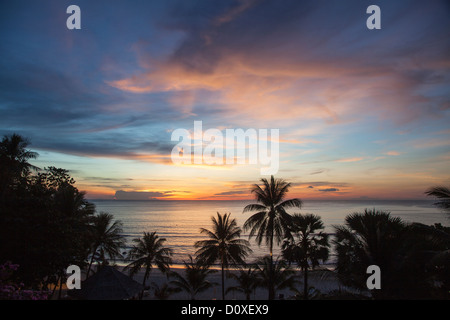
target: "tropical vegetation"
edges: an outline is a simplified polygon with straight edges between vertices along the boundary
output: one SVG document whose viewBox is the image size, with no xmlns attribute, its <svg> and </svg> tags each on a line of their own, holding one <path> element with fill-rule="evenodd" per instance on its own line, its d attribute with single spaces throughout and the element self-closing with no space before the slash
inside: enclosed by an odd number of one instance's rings
<svg viewBox="0 0 450 320">
<path fill-rule="evenodd" d="M 435 203 L 435 205 L 443 209 L 448 213 L 450 213 L 450 188 L 443 186 L 435 186 L 430 188 L 424 193 L 428 195 L 428 196 L 432 196 L 438 199 L 438 202 Z"/>
<path fill-rule="evenodd" d="M 172 270 L 169 274 L 169 278 L 172 279 L 169 284 L 175 287 L 188 294 L 191 300 L 195 300 L 197 295 L 209 289 L 218 284 L 207 280 L 208 276 L 212 274 L 217 272 L 217 270 L 211 269 L 210 266 L 201 263 L 197 260 L 190 256 L 189 257 L 189 261 L 184 261 L 185 268 L 184 271 L 184 276 L 180 273 Z"/>
<path fill-rule="evenodd" d="M 269 182 L 266 178 L 261 179 L 262 186 L 255 184 L 252 189 L 252 193 L 254 193 L 257 203 L 247 205 L 242 212 L 256 212 L 245 221 L 244 226 L 244 230 L 250 230 L 249 238 L 256 235 L 256 242 L 260 245 L 264 239 L 269 248 L 269 257 L 273 262 L 273 249 L 274 241 L 279 245 L 283 239 L 288 236 L 290 231 L 289 227 L 291 223 L 291 216 L 286 210 L 290 208 L 301 208 L 303 202 L 299 199 L 285 199 L 291 185 L 282 179 L 275 179 L 272 175 Z"/>
<path fill-rule="evenodd" d="M 128 259 L 132 261 L 124 269 L 124 271 L 128 271 L 130 276 L 132 277 L 138 273 L 143 267 L 145 270 L 143 280 L 144 288 L 149 277 L 154 265 L 162 272 L 165 273 L 169 271 L 172 263 L 172 249 L 164 246 L 165 238 L 160 238 L 155 232 L 149 233 L 144 231 L 143 237 L 133 239 L 134 244 L 128 254 Z"/>
<path fill-rule="evenodd" d="M 302 215 L 300 214 L 294 214 L 292 217 L 292 223 L 290 227 L 292 238 L 286 239 L 282 246 L 282 255 L 287 261 L 296 263 L 303 273 L 303 282 L 304 288 L 303 295 L 304 299 L 308 299 L 309 288 L 308 285 L 308 270 L 320 266 L 320 260 L 323 264 L 328 259 L 329 255 L 329 249 L 330 245 L 329 240 L 329 235 L 323 232 L 324 226 L 319 216 L 311 214 Z"/>
<path fill-rule="evenodd" d="M 250 300 L 251 296 L 259 285 L 259 280 L 257 276 L 256 268 L 254 266 L 250 265 L 247 269 L 243 270 L 238 270 L 237 272 L 229 273 L 227 276 L 235 281 L 236 285 L 227 288 L 226 293 L 235 292 L 239 292 L 246 296 L 246 300 Z"/>
<path fill-rule="evenodd" d="M 217 213 L 217 218 L 213 216 L 212 219 L 213 227 L 212 231 L 204 228 L 201 229 L 201 233 L 207 235 L 208 239 L 195 242 L 195 247 L 199 248 L 196 253 L 197 258 L 201 264 L 210 265 L 217 261 L 220 263 L 221 267 L 222 296 L 223 301 L 225 298 L 225 286 L 224 282 L 225 274 L 225 269 L 231 266 L 238 267 L 245 265 L 245 259 L 251 251 L 249 242 L 240 238 L 242 230 L 238 227 L 235 219 L 230 219 L 230 214 L 224 214 L 223 216 Z"/>
<path fill-rule="evenodd" d="M 444 298 L 448 293 L 448 284 L 449 260 L 442 257 L 450 249 L 450 236 L 449 229 L 441 226 L 427 226 L 417 223 L 409 224 L 396 217 L 391 216 L 389 212 L 365 209 L 364 213 L 356 213 L 348 215 L 343 226 L 335 226 L 336 234 L 334 242 L 336 248 L 337 258 L 336 271 L 343 284 L 361 290 L 367 289 L 367 268 L 372 265 L 378 266 L 381 271 L 381 289 L 371 290 L 372 297 L 376 299 L 421 299 L 435 297 Z"/>
<path fill-rule="evenodd" d="M 258 259 L 255 263 L 255 267 L 258 279 L 258 286 L 264 288 L 268 289 L 268 300 L 272 300 L 275 299 L 277 291 L 284 289 L 293 289 L 297 283 L 295 275 L 295 270 L 292 269 L 285 260 L 281 259 L 277 259 L 274 261 L 272 257 L 268 256 Z"/>
<path fill-rule="evenodd" d="M 87 272 L 87 276 L 89 276 L 93 261 L 96 259 L 99 264 L 106 264 L 110 260 L 122 257 L 121 249 L 125 246 L 125 240 L 123 236 L 122 221 L 114 221 L 114 216 L 108 213 L 102 212 L 93 218 L 91 229 L 92 231 L 92 239 L 91 241 L 92 245 L 91 260 Z"/>
<path fill-rule="evenodd" d="M 104 219 L 106 214 L 96 215 L 95 206 L 85 199 L 85 193 L 78 190 L 73 179 L 67 170 L 50 166 L 42 169 L 32 165 L 29 161 L 37 158 L 38 154 L 27 149 L 30 141 L 17 134 L 3 137 L 0 146 L 0 243 L 9 245 L 0 245 L 0 263 L 11 263 L 18 266 L 13 277 L 22 291 L 27 290 L 35 290 L 54 291 L 59 286 L 59 296 L 61 296 L 61 289 L 66 278 L 66 268 L 70 265 L 85 267 L 89 264 L 89 255 L 96 256 L 103 255 L 103 261 L 114 257 L 122 243 L 120 229 L 102 236 L 98 233 L 100 220 Z M 109 215 L 108 222 L 114 228 L 120 226 Z"/>
</svg>

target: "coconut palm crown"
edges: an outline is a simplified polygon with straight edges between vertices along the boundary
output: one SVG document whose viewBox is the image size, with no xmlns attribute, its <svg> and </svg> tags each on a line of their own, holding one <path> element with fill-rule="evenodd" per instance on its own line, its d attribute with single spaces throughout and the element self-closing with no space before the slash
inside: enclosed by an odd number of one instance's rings
<svg viewBox="0 0 450 320">
<path fill-rule="evenodd" d="M 289 208 L 301 208 L 303 202 L 299 199 L 285 199 L 291 185 L 282 179 L 275 179 L 272 175 L 269 182 L 266 178 L 261 179 L 262 186 L 255 184 L 252 189 L 252 193 L 254 193 L 257 203 L 247 205 L 242 212 L 256 212 L 245 221 L 244 226 L 244 230 L 250 230 L 249 236 L 250 238 L 256 235 L 255 240 L 259 246 L 264 239 L 269 248 L 271 258 L 273 255 L 273 250 L 274 240 L 279 245 L 284 237 L 289 236 L 290 231 L 289 227 L 291 223 L 291 215 L 285 210 Z"/>
</svg>

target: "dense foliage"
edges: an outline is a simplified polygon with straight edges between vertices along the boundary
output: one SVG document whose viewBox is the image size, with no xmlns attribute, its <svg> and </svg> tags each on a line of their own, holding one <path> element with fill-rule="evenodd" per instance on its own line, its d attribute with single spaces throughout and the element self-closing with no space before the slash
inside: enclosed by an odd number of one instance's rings
<svg viewBox="0 0 450 320">
<path fill-rule="evenodd" d="M 407 224 L 399 218 L 393 217 L 387 212 L 366 209 L 364 213 L 355 213 L 347 216 L 343 226 L 335 226 L 336 234 L 334 242 L 336 246 L 337 258 L 337 272 L 343 284 L 361 290 L 367 289 L 366 282 L 368 276 L 366 272 L 368 265 L 378 265 L 381 270 L 381 289 L 371 290 L 372 296 L 377 299 L 414 299 L 449 298 L 450 261 L 449 257 L 450 241 L 450 229 L 440 225 L 428 226 L 417 223 Z"/>
<path fill-rule="evenodd" d="M 37 158 L 37 153 L 27 150 L 28 142 L 20 136 L 15 134 L 11 136 L 5 136 L 0 143 L 0 244 L 0 264 L 9 261 L 21 266 L 14 273 L 17 283 L 21 283 L 27 288 L 44 289 L 62 282 L 66 275 L 66 268 L 72 264 L 84 267 L 91 252 L 96 238 L 94 223 L 96 218 L 94 205 L 86 200 L 84 194 L 75 187 L 75 181 L 69 174 L 67 170 L 51 167 L 43 169 L 36 168 L 30 164 L 28 160 Z"/>
</svg>

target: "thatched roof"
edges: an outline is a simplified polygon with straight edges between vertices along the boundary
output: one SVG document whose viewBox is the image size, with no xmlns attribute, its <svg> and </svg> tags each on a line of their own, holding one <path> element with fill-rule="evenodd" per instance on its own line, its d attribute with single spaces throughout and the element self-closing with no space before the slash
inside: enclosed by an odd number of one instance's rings
<svg viewBox="0 0 450 320">
<path fill-rule="evenodd" d="M 141 292 L 144 288 L 142 285 L 123 273 L 110 266 L 104 266 L 94 275 L 85 280 L 81 285 L 81 289 L 77 290 L 70 290 L 70 295 L 75 298 L 86 300 L 120 300 L 129 299 L 134 297 Z"/>
</svg>

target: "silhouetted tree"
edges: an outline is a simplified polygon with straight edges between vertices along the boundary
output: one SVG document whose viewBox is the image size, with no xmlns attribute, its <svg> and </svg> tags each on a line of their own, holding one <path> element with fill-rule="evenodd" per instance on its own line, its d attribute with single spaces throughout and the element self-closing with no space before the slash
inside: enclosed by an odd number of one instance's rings
<svg viewBox="0 0 450 320">
<path fill-rule="evenodd" d="M 17 191 L 17 188 L 26 184 L 26 180 L 30 174 L 32 169 L 39 169 L 28 162 L 30 160 L 38 158 L 38 153 L 37 153 L 25 148 L 29 147 L 29 141 L 25 138 L 17 134 L 13 134 L 10 136 L 4 136 L 0 144 L 0 200 L 4 200 L 8 193 L 10 197 L 13 191 Z"/>
<path fill-rule="evenodd" d="M 261 179 L 262 187 L 256 184 L 253 187 L 252 191 L 255 195 L 257 203 L 248 205 L 244 208 L 243 213 L 258 211 L 247 219 L 244 224 L 244 230 L 250 230 L 249 238 L 256 235 L 256 240 L 259 246 L 264 239 L 269 248 L 269 252 L 271 258 L 273 255 L 273 248 L 274 240 L 280 245 L 281 240 L 289 234 L 289 226 L 291 222 L 291 215 L 285 210 L 289 208 L 301 208 L 303 202 L 299 199 L 293 199 L 285 200 L 286 195 L 289 190 L 290 184 L 281 179 L 275 179 L 272 175 L 269 182 L 266 178 Z"/>
<path fill-rule="evenodd" d="M 450 190 L 448 187 L 440 186 L 435 186 L 428 189 L 425 193 L 429 196 L 433 196 L 440 200 L 435 204 L 435 205 L 443 209 L 448 213 L 450 213 Z"/>
<path fill-rule="evenodd" d="M 449 264 L 432 260 L 437 254 L 447 252 L 450 247 L 449 234 L 437 228 L 418 224 L 406 224 L 399 218 L 393 217 L 387 212 L 366 209 L 364 213 L 354 213 L 346 217 L 344 226 L 336 226 L 336 236 L 335 241 L 337 256 L 337 272 L 339 277 L 344 284 L 361 290 L 366 290 L 367 270 L 368 265 L 377 265 L 381 271 L 381 289 L 371 290 L 373 297 L 377 299 L 431 298 L 434 291 L 445 291 L 445 276 L 448 272 Z M 443 281 L 443 288 L 435 286 L 439 281 Z"/>
<path fill-rule="evenodd" d="M 378 265 L 382 271 L 382 276 L 381 280 L 383 292 L 379 290 L 373 291 L 375 297 L 385 297 L 389 288 L 389 282 L 394 281 L 395 273 L 394 261 L 401 259 L 400 252 L 405 231 L 405 225 L 400 218 L 392 217 L 387 212 L 371 210 L 366 209 L 364 213 L 355 213 L 347 216 L 345 220 L 345 226 L 336 226 L 336 237 L 335 241 L 337 254 L 337 272 L 342 282 L 346 285 L 354 287 L 361 290 L 366 290 L 367 268 L 370 265 Z"/>
<path fill-rule="evenodd" d="M 303 272 L 304 278 L 304 290 L 303 295 L 304 299 L 308 299 L 308 294 L 309 290 L 308 285 L 308 269 L 318 267 L 320 259 L 323 262 L 327 260 L 329 255 L 329 249 L 330 245 L 328 241 L 328 234 L 322 232 L 324 226 L 320 217 L 312 214 L 307 214 L 303 215 L 299 214 L 294 214 L 292 218 L 291 233 L 294 236 L 290 239 L 284 241 L 282 248 L 282 254 L 285 259 L 289 261 L 296 262 Z"/>
<path fill-rule="evenodd" d="M 199 263 L 210 265 L 217 261 L 220 263 L 221 267 L 222 294 L 222 299 L 226 299 L 225 298 L 224 271 L 231 265 L 238 267 L 245 264 L 245 258 L 251 251 L 248 241 L 240 239 L 241 229 L 238 227 L 235 219 L 230 219 L 230 214 L 224 214 L 223 216 L 217 213 L 217 220 L 214 216 L 212 217 L 213 227 L 212 231 L 202 228 L 201 229 L 201 233 L 207 235 L 208 239 L 195 242 L 195 247 L 199 248 L 196 253 Z"/>
<path fill-rule="evenodd" d="M 268 289 L 268 299 L 272 301 L 275 297 L 277 291 L 288 288 L 294 288 L 295 283 L 297 282 L 294 275 L 295 271 L 289 267 L 287 263 L 283 260 L 278 260 L 274 261 L 270 256 L 266 256 L 258 260 L 255 264 L 255 268 L 259 278 L 258 282 L 258 286 L 263 287 Z"/>
<path fill-rule="evenodd" d="M 26 149 L 29 144 L 27 139 L 15 134 L 11 136 L 5 136 L 0 143 L 0 243 L 0 261 L 12 261 L 21 266 L 17 271 L 17 276 L 27 287 L 45 287 L 56 282 L 59 276 L 61 283 L 65 274 L 65 270 L 71 263 L 83 267 L 89 250 L 88 234 L 89 228 L 89 220 L 95 211 L 95 206 L 84 198 L 85 194 L 75 187 L 75 182 L 67 170 L 51 167 L 39 170 L 28 161 L 37 158 L 37 153 Z"/>
<path fill-rule="evenodd" d="M 192 258 L 192 256 L 189 256 L 190 261 L 184 261 L 185 268 L 184 272 L 185 274 L 184 276 L 177 272 L 173 271 L 169 272 L 169 278 L 175 279 L 168 283 L 172 285 L 189 294 L 191 300 L 195 300 L 196 295 L 209 289 L 218 284 L 207 280 L 207 277 L 212 274 L 217 272 L 216 270 L 210 269 L 210 266 L 200 263 Z"/>
<path fill-rule="evenodd" d="M 87 273 L 88 278 L 94 258 L 98 254 L 104 257 L 106 255 L 112 259 L 122 256 L 120 250 L 125 246 L 125 241 L 122 235 L 123 231 L 121 221 L 114 221 L 114 216 L 108 213 L 102 212 L 93 218 L 91 231 L 92 247 L 91 258 Z"/>
<path fill-rule="evenodd" d="M 247 270 L 241 270 L 237 273 L 229 273 L 227 277 L 234 279 L 237 283 L 237 285 L 233 286 L 227 288 L 226 293 L 233 292 L 240 292 L 244 294 L 246 298 L 246 300 L 250 300 L 250 296 L 255 290 L 258 286 L 259 282 L 256 271 L 254 267 L 250 266 Z"/>
<path fill-rule="evenodd" d="M 166 300 L 173 294 L 181 291 L 181 289 L 172 287 L 168 283 L 164 283 L 160 285 L 154 282 L 151 283 L 151 288 L 153 289 L 154 295 L 157 299 L 162 300 Z"/>
<path fill-rule="evenodd" d="M 144 288 L 147 280 L 154 265 L 156 265 L 159 270 L 164 273 L 169 271 L 172 260 L 171 258 L 172 254 L 172 249 L 164 246 L 165 238 L 161 238 L 154 232 L 150 233 L 144 232 L 143 238 L 137 238 L 133 239 L 134 244 L 127 257 L 133 261 L 124 268 L 124 271 L 128 270 L 131 277 L 133 277 L 143 267 L 145 267 L 145 271 L 143 279 L 143 284 Z"/>
</svg>

